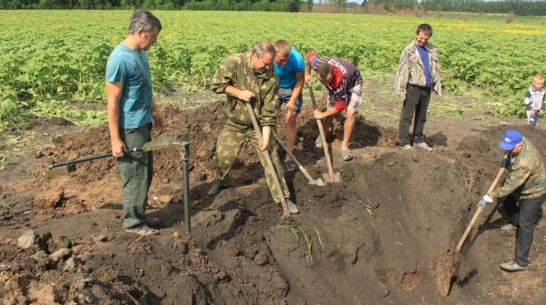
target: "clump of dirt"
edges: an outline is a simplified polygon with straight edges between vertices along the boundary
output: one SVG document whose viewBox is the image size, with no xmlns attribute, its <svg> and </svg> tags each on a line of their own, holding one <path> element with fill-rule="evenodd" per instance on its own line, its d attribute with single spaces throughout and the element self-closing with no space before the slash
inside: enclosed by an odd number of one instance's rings
<svg viewBox="0 0 546 305">
<path fill-rule="evenodd" d="M 18 180 L 6 180 L 2 187 L 1 224 L 4 235 L 0 245 L 0 276 L 5 284 L 1 288 L 4 303 L 77 304 L 371 304 L 457 304 L 471 299 L 478 303 L 506 303 L 505 297 L 517 297 L 519 303 L 538 304 L 542 295 L 519 281 L 539 281 L 544 277 L 537 269 L 510 281 L 496 278 L 501 274 L 495 264 L 505 245 L 513 243 L 513 236 L 489 234 L 487 230 L 498 227 L 498 215 L 493 212 L 469 239 L 458 261 L 453 250 L 475 208 L 475 203 L 496 174 L 502 154 L 496 145 L 506 126 L 490 129 L 462 140 L 458 147 L 437 146 L 432 154 L 419 151 L 401 152 L 396 145 L 396 131 L 359 117 L 351 145 L 356 158 L 350 162 L 341 162 L 338 147 L 343 131 L 343 118 L 336 119 L 331 138 L 335 170 L 342 173 L 342 182 L 329 184 L 323 187 L 311 185 L 300 172 L 285 175 L 301 214 L 281 219 L 281 208 L 272 202 L 255 149 L 246 142 L 229 175 L 229 187 L 213 198 L 206 195 L 214 177 L 214 155 L 222 111 L 221 102 L 192 110 L 170 106 L 162 108 L 168 133 L 177 139 L 190 142 L 190 187 L 192 234 L 185 233 L 184 226 L 181 158 L 178 152 L 166 150 L 154 153 L 154 178 L 150 193 L 148 217 L 159 218 L 160 236 L 138 237 L 122 231 L 120 181 L 116 162 L 110 158 L 78 164 L 77 172 L 47 180 L 43 179 L 42 172 L 48 164 L 105 152 L 110 148 L 107 126 L 58 137 L 43 151 L 40 166 Z M 322 150 L 313 148 L 318 133 L 311 109 L 306 107 L 298 120 L 298 145 L 295 154 L 314 178 L 326 172 Z M 543 130 L 517 127 L 543 151 L 546 147 Z M 533 249 L 544 250 L 544 230 L 539 227 Z M 537 266 L 546 266 L 546 258 L 532 252 Z M 282 140 L 285 128 L 280 118 L 278 130 Z M 502 290 L 495 294 L 488 293 L 492 287 Z M 478 279 L 494 282 L 488 287 Z M 510 294 L 509 285 L 520 289 Z"/>
</svg>

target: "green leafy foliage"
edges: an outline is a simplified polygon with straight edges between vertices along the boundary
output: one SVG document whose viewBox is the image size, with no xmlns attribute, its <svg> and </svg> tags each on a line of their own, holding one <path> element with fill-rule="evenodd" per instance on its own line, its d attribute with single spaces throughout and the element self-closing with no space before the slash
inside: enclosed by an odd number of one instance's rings
<svg viewBox="0 0 546 305">
<path fill-rule="evenodd" d="M 282 13 L 276 12 L 156 11 L 164 27 L 157 42 L 148 52 L 156 94 L 162 94 L 178 88 L 207 87 L 219 64 L 231 54 L 249 50 L 256 41 L 284 38 L 289 40 L 294 48 L 304 54 L 312 50 L 323 56 L 337 56 L 353 62 L 366 74 L 383 74 L 394 75 L 402 49 L 414 39 L 416 26 L 423 22 L 422 18 L 370 15 Z M 122 11 L 4 11 L 0 23 L 4 30 L 4 43 L 0 45 L 2 60 L 0 67 L 0 129 L 19 124 L 32 116 L 44 116 L 63 115 L 76 122 L 95 124 L 105 121 L 105 115 L 98 112 L 85 114 L 74 109 L 71 104 L 105 104 L 104 80 L 108 54 L 125 38 L 131 11 Z M 502 101 L 494 112 L 516 114 L 523 108 L 521 100 L 535 73 L 546 73 L 542 43 L 546 37 L 542 18 L 518 18 L 508 25 L 502 16 L 484 18 L 477 16 L 461 20 L 454 16 L 430 16 L 425 20 L 435 28 L 431 42 L 439 48 L 444 87 L 448 92 L 457 93 L 462 82 L 481 88 L 481 94 L 497 97 Z"/>
</svg>

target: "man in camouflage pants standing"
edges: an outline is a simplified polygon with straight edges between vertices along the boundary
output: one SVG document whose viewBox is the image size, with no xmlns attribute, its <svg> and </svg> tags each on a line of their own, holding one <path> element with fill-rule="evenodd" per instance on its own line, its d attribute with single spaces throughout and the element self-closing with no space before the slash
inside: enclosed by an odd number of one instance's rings
<svg viewBox="0 0 546 305">
<path fill-rule="evenodd" d="M 399 144 L 402 150 L 410 150 L 414 148 L 422 149 L 428 151 L 433 150 L 425 142 L 424 127 L 432 89 L 441 96 L 441 87 L 440 78 L 438 70 L 439 58 L 437 49 L 427 41 L 432 35 L 432 27 L 427 24 L 422 24 L 417 27 L 416 38 L 413 42 L 404 49 L 400 57 L 398 70 L 395 78 L 394 89 L 396 94 L 404 100 L 401 118 L 399 124 Z M 415 119 L 413 133 L 413 146 L 411 146 L 411 140 L 408 132 L 415 114 Z"/>
<path fill-rule="evenodd" d="M 245 138 L 250 139 L 254 146 L 258 148 L 258 153 L 260 161 L 265 170 L 266 181 L 275 202 L 280 203 L 283 198 L 279 198 L 279 193 L 276 188 L 273 176 L 266 162 L 263 152 L 268 149 L 290 213 L 294 214 L 299 212 L 297 207 L 290 199 L 290 193 L 284 178 L 282 169 L 274 142 L 270 141 L 272 128 L 276 123 L 276 111 L 275 107 L 278 93 L 278 80 L 272 68 L 276 53 L 272 44 L 268 42 L 260 42 L 255 44 L 252 50 L 247 52 L 233 55 L 223 62 L 213 78 L 210 88 L 217 94 L 226 94 L 227 98 L 224 104 L 224 114 L 221 132 L 217 141 L 216 154 L 216 181 L 207 194 L 213 196 L 219 193 L 224 186 L 223 182 L 239 152 Z M 247 109 L 246 103 L 250 103 L 259 124 L 262 128 L 262 132 L 264 139 L 263 143 L 259 143 L 250 115 Z"/>
<path fill-rule="evenodd" d="M 504 209 L 509 218 L 510 223 L 502 227 L 503 230 L 509 230 L 517 227 L 516 242 L 516 249 L 514 259 L 499 265 L 505 271 L 522 271 L 528 269 L 529 263 L 528 259 L 535 229 L 542 212 L 541 207 L 546 198 L 546 172 L 542 155 L 530 141 L 515 130 L 506 130 L 498 146 L 504 150 L 509 158 L 503 160 L 502 166 L 507 168 L 508 176 L 504 184 L 490 193 L 483 196 L 478 205 L 483 207 L 490 204 L 497 198 L 506 197 L 503 203 Z M 519 206 L 515 205 L 519 202 Z"/>
</svg>

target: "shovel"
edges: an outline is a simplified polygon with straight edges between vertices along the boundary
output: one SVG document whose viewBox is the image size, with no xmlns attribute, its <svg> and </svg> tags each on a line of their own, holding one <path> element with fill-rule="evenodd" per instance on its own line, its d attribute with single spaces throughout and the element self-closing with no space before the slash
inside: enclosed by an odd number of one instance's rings
<svg viewBox="0 0 546 305">
<path fill-rule="evenodd" d="M 308 180 L 308 183 L 314 185 L 325 186 L 325 182 L 320 178 L 319 178 L 315 180 L 312 178 L 308 172 L 296 158 L 291 151 L 288 150 L 286 146 L 277 136 L 275 132 L 273 132 L 273 135 L 275 139 L 279 144 L 286 152 L 296 164 L 301 171 Z"/>
<path fill-rule="evenodd" d="M 330 155 L 322 122 L 320 119 L 316 119 L 323 145 L 322 145 L 324 150 L 325 156 L 326 161 L 328 169 L 328 174 L 323 174 L 324 180 L 329 183 L 336 182 L 341 182 L 340 173 L 334 173 L 333 169 L 332 162 Z M 313 109 L 317 108 L 316 102 L 312 86 L 308 84 L 309 92 L 311 100 L 313 105 Z"/>
<path fill-rule="evenodd" d="M 462 263 L 462 258 L 460 253 L 465 241 L 478 217 L 484 208 L 482 207 L 478 207 L 463 235 L 456 247 L 454 255 L 446 255 L 443 260 L 438 263 L 440 268 L 437 277 L 438 286 L 444 296 L 448 296 L 453 282 L 457 275 L 458 266 Z M 500 180 L 506 169 L 502 166 L 487 192 L 488 193 L 493 191 Z M 506 154 L 504 158 L 505 160 L 508 156 Z"/>
<path fill-rule="evenodd" d="M 45 172 L 43 173 L 44 177 L 48 179 L 76 171 L 76 164 L 103 158 L 111 157 L 113 153 L 109 152 L 103 154 L 90 156 L 79 159 L 55 163 L 50 164 L 47 168 Z M 168 148 L 170 144 L 175 140 L 168 133 L 164 133 L 155 140 L 145 143 L 142 148 L 135 148 L 131 150 L 124 150 L 123 153 L 127 155 L 136 152 L 144 152 L 158 150 Z"/>
<path fill-rule="evenodd" d="M 283 213 L 282 218 L 290 216 L 290 214 L 278 177 L 274 167 L 270 156 L 268 150 L 264 150 L 263 153 L 274 180 L 275 185 L 278 191 L 278 194 L 281 199 L 281 204 L 283 209 Z M 263 138 L 258 124 L 252 108 L 249 102 L 245 102 L 248 111 L 252 121 L 259 143 L 263 143 Z"/>
<path fill-rule="evenodd" d="M 484 207 L 479 206 L 476 211 L 470 223 L 466 229 L 455 250 L 455 253 L 459 253 L 463 245 L 473 226 L 481 212 L 483 211 Z M 502 167 L 499 171 L 495 179 L 486 194 L 488 194 L 493 191 L 500 180 L 502 176 L 506 169 L 505 167 Z M 505 159 L 509 156 L 505 155 L 504 158 Z"/>
</svg>

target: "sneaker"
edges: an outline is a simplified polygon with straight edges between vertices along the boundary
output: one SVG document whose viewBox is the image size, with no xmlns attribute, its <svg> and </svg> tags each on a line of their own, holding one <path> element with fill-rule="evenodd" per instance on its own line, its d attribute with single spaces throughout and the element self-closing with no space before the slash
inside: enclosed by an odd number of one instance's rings
<svg viewBox="0 0 546 305">
<path fill-rule="evenodd" d="M 501 230 L 504 231 L 511 231 L 517 229 L 517 227 L 510 223 L 509 223 L 507 224 L 506 224 L 500 227 Z"/>
<path fill-rule="evenodd" d="M 214 196 L 218 194 L 222 189 L 222 187 L 220 183 L 219 182 L 215 182 L 212 186 L 208 192 L 209 197 L 210 196 Z"/>
<path fill-rule="evenodd" d="M 528 269 L 528 266 L 522 266 L 518 264 L 513 260 L 512 260 L 509 262 L 500 264 L 500 268 L 506 271 L 511 271 L 509 272 L 518 271 L 524 271 Z"/>
<path fill-rule="evenodd" d="M 159 231 L 155 229 L 153 229 L 144 224 L 142 225 L 130 228 L 126 228 L 125 231 L 130 233 L 134 233 L 140 235 L 140 236 L 157 235 L 159 234 Z"/>
<path fill-rule="evenodd" d="M 415 143 L 413 144 L 413 148 L 420 149 L 422 149 L 426 151 L 431 151 L 434 149 L 432 148 L 425 143 L 424 142 L 422 143 Z"/>
<path fill-rule="evenodd" d="M 320 149 L 324 148 L 323 147 L 323 143 L 321 135 L 319 134 L 315 141 L 315 148 Z"/>
<path fill-rule="evenodd" d="M 298 167 L 294 160 L 286 160 L 285 163 L 285 167 L 287 172 L 294 172 Z"/>
<path fill-rule="evenodd" d="M 290 198 L 287 198 L 286 201 L 287 206 L 290 213 L 291 214 L 298 214 L 299 212 L 299 210 L 297 206 L 292 202 Z"/>
<path fill-rule="evenodd" d="M 411 145 L 407 144 L 403 146 L 401 146 L 401 150 L 405 151 L 409 150 L 413 150 L 413 147 Z"/>
</svg>

